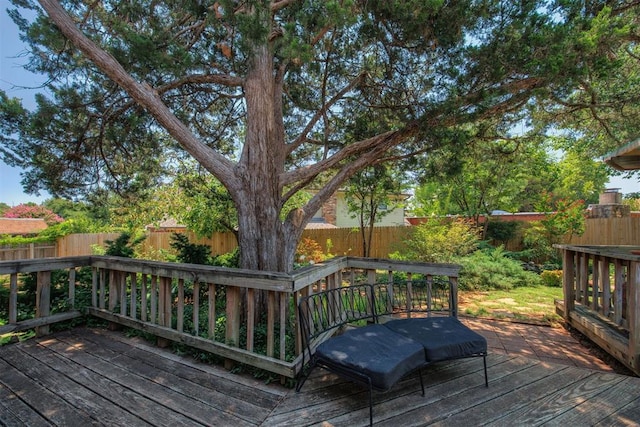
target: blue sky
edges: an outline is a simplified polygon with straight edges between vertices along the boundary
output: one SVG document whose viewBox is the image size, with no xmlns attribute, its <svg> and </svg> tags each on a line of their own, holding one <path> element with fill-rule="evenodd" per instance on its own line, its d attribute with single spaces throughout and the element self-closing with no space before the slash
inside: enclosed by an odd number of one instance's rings
<svg viewBox="0 0 640 427">
<path fill-rule="evenodd" d="M 34 95 L 39 91 L 38 86 L 44 82 L 44 77 L 27 72 L 22 67 L 27 61 L 25 56 L 26 48 L 19 38 L 17 27 L 9 17 L 6 10 L 13 7 L 8 0 L 0 0 L 0 89 L 6 92 L 8 96 L 22 99 L 24 105 L 31 110 L 35 106 Z M 25 194 L 20 183 L 21 179 L 20 174 L 22 170 L 10 167 L 0 160 L 0 201 L 13 206 L 27 202 L 33 202 L 40 203 L 50 196 L 45 193 L 38 196 Z M 640 191 L 640 184 L 635 180 L 626 180 L 619 177 L 613 177 L 607 188 L 620 188 L 623 193 Z"/>
<path fill-rule="evenodd" d="M 28 61 L 24 55 L 26 50 L 24 45 L 19 39 L 17 27 L 7 14 L 7 9 L 13 7 L 8 0 L 0 0 L 0 90 L 6 92 L 8 96 L 22 99 L 24 105 L 30 109 L 35 105 L 34 96 L 38 91 L 37 87 L 46 79 L 42 77 L 28 72 L 21 67 Z M 12 206 L 27 202 L 33 202 L 40 203 L 48 198 L 49 194 L 41 194 L 37 196 L 24 194 L 21 184 L 20 169 L 12 168 L 0 160 L 0 201 Z"/>
</svg>

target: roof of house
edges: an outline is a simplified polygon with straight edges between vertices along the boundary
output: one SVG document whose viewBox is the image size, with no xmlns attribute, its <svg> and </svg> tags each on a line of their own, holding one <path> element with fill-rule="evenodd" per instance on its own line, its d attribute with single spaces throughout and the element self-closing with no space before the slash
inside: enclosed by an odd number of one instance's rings
<svg viewBox="0 0 640 427">
<path fill-rule="evenodd" d="M 48 227 L 48 226 L 44 219 L 40 218 L 8 218 L 0 217 L 0 234 L 19 235 L 23 235 L 36 234 Z"/>
<path fill-rule="evenodd" d="M 308 229 L 331 229 L 338 228 L 337 226 L 324 222 L 318 222 L 312 221 L 307 224 L 305 228 Z"/>
</svg>

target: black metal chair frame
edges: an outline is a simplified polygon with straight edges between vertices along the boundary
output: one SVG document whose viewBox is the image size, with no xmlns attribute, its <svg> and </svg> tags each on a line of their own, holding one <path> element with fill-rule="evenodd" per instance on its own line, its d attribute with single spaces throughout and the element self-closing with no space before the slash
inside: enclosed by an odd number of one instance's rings
<svg viewBox="0 0 640 427">
<path fill-rule="evenodd" d="M 369 405 L 370 425 L 373 425 L 373 391 L 388 391 L 374 387 L 372 380 L 367 374 L 328 360 L 319 360 L 315 355 L 315 348 L 322 342 L 328 339 L 340 328 L 356 323 L 379 323 L 380 316 L 390 316 L 401 313 L 407 316 L 420 312 L 428 316 L 439 315 L 456 317 L 456 299 L 451 293 L 451 283 L 439 284 L 430 280 L 422 283 L 388 284 L 363 284 L 326 290 L 301 298 L 298 307 L 303 347 L 302 370 L 295 390 L 299 391 L 314 368 L 318 366 L 351 381 L 364 385 L 369 390 Z M 426 361 L 423 365 L 406 374 L 411 374 L 417 371 L 420 380 L 422 395 L 426 395 L 421 369 L 433 362 Z M 483 357 L 485 380 L 485 386 L 488 386 L 486 352 L 463 356 L 465 357 Z M 308 356 L 309 364 L 305 371 L 304 366 Z"/>
</svg>

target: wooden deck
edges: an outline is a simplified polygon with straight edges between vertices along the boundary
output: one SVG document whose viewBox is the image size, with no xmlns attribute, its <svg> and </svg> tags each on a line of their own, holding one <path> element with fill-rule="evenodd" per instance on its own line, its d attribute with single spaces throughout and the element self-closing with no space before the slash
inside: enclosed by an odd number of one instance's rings
<svg viewBox="0 0 640 427">
<path fill-rule="evenodd" d="M 80 328 L 0 348 L 0 425 L 46 426 L 50 425 L 71 426 L 105 425 L 114 426 L 278 426 L 331 425 L 352 426 L 368 424 L 367 394 L 363 389 L 318 370 L 298 393 L 275 384 L 268 385 L 243 375 L 234 375 L 219 367 L 206 365 L 155 347 L 144 341 L 125 337 L 122 333 L 96 329 Z M 481 359 L 470 359 L 435 366 L 425 371 L 426 396 L 421 396 L 417 379 L 409 378 L 389 392 L 375 395 L 374 422 L 379 426 L 449 425 L 637 425 L 640 421 L 640 378 L 553 364 L 517 356 L 493 354 L 488 357 L 490 387 L 484 388 Z"/>
</svg>

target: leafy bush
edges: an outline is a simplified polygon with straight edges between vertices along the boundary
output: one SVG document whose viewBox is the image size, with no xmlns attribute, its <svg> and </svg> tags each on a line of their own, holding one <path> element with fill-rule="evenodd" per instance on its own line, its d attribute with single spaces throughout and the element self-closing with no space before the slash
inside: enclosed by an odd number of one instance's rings
<svg viewBox="0 0 640 427">
<path fill-rule="evenodd" d="M 554 287 L 562 287 L 563 270 L 546 270 L 541 273 L 540 277 L 543 285 Z"/>
<path fill-rule="evenodd" d="M 240 264 L 240 255 L 239 248 L 235 248 L 233 251 L 215 256 L 212 261 L 212 265 L 215 266 L 231 268 L 239 268 Z"/>
<path fill-rule="evenodd" d="M 558 256 L 555 249 L 553 247 L 553 241 L 550 240 L 549 235 L 545 227 L 539 222 L 534 222 L 524 231 L 523 242 L 526 249 L 522 252 L 527 254 L 530 260 L 538 263 L 543 262 L 551 261 L 555 260 Z"/>
<path fill-rule="evenodd" d="M 79 219 L 70 219 L 60 223 L 55 224 L 40 232 L 38 236 L 46 239 L 50 241 L 54 241 L 61 237 L 75 233 L 84 233 L 91 232 L 95 229 L 88 218 L 81 218 Z"/>
<path fill-rule="evenodd" d="M 305 265 L 311 263 L 315 263 L 320 262 L 326 259 L 326 257 L 319 243 L 317 243 L 314 239 L 304 237 L 298 245 L 296 253 L 296 259 L 301 265 Z"/>
<path fill-rule="evenodd" d="M 413 228 L 413 233 L 405 240 L 403 249 L 391 255 L 393 259 L 428 262 L 450 262 L 454 259 L 471 253 L 476 250 L 480 242 L 477 228 L 467 221 L 463 220 L 455 220 L 453 221 L 432 219 Z"/>
<path fill-rule="evenodd" d="M 521 263 L 508 257 L 502 247 L 499 248 L 479 250 L 468 256 L 456 259 L 455 262 L 462 265 L 462 269 L 459 280 L 459 287 L 463 290 L 486 290 L 497 289 L 506 290 L 523 286 L 538 286 L 541 282 L 540 276 L 532 272 L 523 270 Z"/>
<path fill-rule="evenodd" d="M 170 246 L 178 252 L 177 257 L 177 261 L 183 263 L 210 265 L 212 264 L 211 253 L 211 249 L 208 245 L 190 243 L 186 234 L 176 233 L 171 234 L 171 241 Z"/>
<path fill-rule="evenodd" d="M 486 237 L 493 240 L 505 243 L 514 238 L 517 232 L 521 225 L 521 222 L 515 221 L 510 221 L 490 220 L 487 225 Z"/>
<path fill-rule="evenodd" d="M 135 251 L 135 247 L 143 241 L 147 236 L 142 236 L 138 238 L 132 240 L 132 235 L 127 232 L 123 233 L 114 240 L 106 240 L 107 246 L 105 251 L 105 255 L 110 256 L 116 256 L 129 258 L 133 258 Z"/>
</svg>

